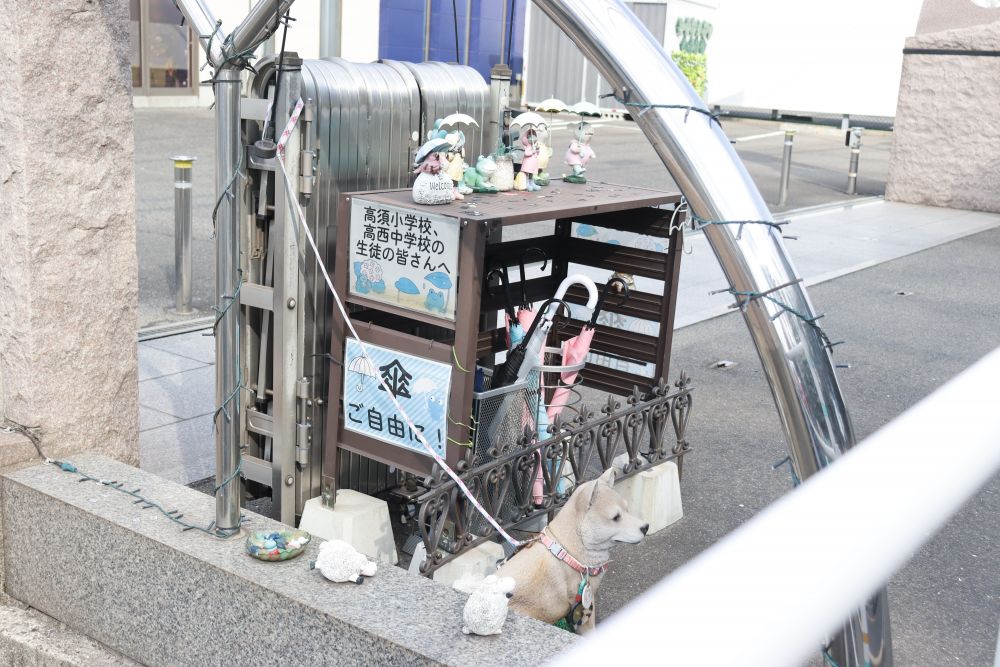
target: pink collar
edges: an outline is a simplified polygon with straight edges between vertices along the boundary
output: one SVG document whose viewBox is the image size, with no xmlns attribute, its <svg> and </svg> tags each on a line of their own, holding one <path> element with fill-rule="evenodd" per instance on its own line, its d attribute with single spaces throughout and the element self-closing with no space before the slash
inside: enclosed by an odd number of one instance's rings
<svg viewBox="0 0 1000 667">
<path fill-rule="evenodd" d="M 539 541 L 558 559 L 562 561 L 576 571 L 585 576 L 596 576 L 601 575 L 608 569 L 609 561 L 596 566 L 588 566 L 583 564 L 575 558 L 559 543 L 547 535 L 544 530 L 539 535 Z"/>
</svg>

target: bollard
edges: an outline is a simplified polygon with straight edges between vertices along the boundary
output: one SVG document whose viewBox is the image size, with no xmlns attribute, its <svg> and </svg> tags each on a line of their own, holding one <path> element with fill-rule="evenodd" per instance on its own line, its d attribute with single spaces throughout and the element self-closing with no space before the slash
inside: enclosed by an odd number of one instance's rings
<svg viewBox="0 0 1000 667">
<path fill-rule="evenodd" d="M 788 185 L 789 181 L 793 142 L 795 130 L 785 130 L 784 146 L 778 197 L 778 206 L 784 207 L 787 203 Z"/>
<path fill-rule="evenodd" d="M 177 155 L 170 157 L 174 165 L 174 190 L 175 281 L 176 289 L 175 310 L 176 314 L 190 314 L 194 312 L 191 306 L 192 296 L 192 283 L 191 279 L 192 267 L 192 173 L 193 163 L 197 158 L 192 156 Z"/>
<path fill-rule="evenodd" d="M 856 194 L 856 185 L 861 148 L 863 127 L 853 127 L 846 133 L 845 145 L 850 146 L 851 152 L 846 193 L 850 195 Z"/>
</svg>

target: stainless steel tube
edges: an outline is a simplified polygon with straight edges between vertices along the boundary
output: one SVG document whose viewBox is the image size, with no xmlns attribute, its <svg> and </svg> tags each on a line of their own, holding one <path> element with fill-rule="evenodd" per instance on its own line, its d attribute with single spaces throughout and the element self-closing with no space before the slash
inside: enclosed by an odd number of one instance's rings
<svg viewBox="0 0 1000 667">
<path fill-rule="evenodd" d="M 223 45 L 226 35 L 218 24 L 210 8 L 205 0 L 176 0 L 176 4 L 197 36 L 206 54 L 210 66 L 216 67 L 223 61 Z"/>
<path fill-rule="evenodd" d="M 215 328 L 216 358 L 216 405 L 221 408 L 215 415 L 216 465 L 216 527 L 223 532 L 239 530 L 241 483 L 239 476 L 240 454 L 240 404 L 244 396 L 240 395 L 239 322 L 242 316 L 237 296 L 239 261 L 239 232 L 242 181 L 238 173 L 243 167 L 239 127 L 240 117 L 240 71 L 234 68 L 224 68 L 216 72 L 215 92 L 216 124 L 216 194 L 222 198 L 216 221 L 216 305 L 219 319 Z"/>
<path fill-rule="evenodd" d="M 794 134 L 796 130 L 786 130 L 784 138 L 783 155 L 779 187 L 778 202 L 778 206 L 782 207 L 786 205 L 787 199 Z"/>
<path fill-rule="evenodd" d="M 855 436 L 828 351 L 814 328 L 767 300 L 755 298 L 745 307 L 744 315 L 772 390 L 797 474 L 805 479 L 833 461 L 855 443 Z M 704 109 L 705 105 L 659 43 L 620 0 L 535 0 L 535 4 L 564 30 L 619 95 L 634 103 L 687 105 Z M 771 213 L 719 125 L 704 115 L 679 109 L 633 109 L 633 115 L 689 202 L 692 212 L 707 220 L 772 220 Z M 745 225 L 740 232 L 732 225 L 709 225 L 704 231 L 732 288 L 746 293 L 766 293 L 807 317 L 815 311 L 786 252 L 780 235 L 764 225 Z M 830 645 L 830 654 L 842 667 L 883 666 L 892 664 L 885 590 L 858 613 Z M 822 563 L 817 563 L 817 576 L 822 576 Z"/>
<path fill-rule="evenodd" d="M 174 168 L 174 206 L 175 274 L 175 311 L 179 314 L 189 314 L 193 312 L 191 305 L 192 287 L 191 281 L 192 267 L 192 181 L 193 163 L 197 158 L 192 156 L 176 155 L 171 158 Z"/>
<path fill-rule="evenodd" d="M 289 9 L 295 0 L 280 0 L 280 3 L 276 3 L 272 0 L 259 0 L 239 26 L 232 31 L 231 48 L 233 54 L 253 49 L 275 32 L 278 24 L 277 19 Z"/>
</svg>

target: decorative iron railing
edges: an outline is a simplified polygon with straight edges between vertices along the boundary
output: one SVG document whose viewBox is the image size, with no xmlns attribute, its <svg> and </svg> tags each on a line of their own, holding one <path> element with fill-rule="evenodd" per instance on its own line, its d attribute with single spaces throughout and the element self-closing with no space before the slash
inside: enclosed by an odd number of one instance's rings
<svg viewBox="0 0 1000 667">
<path fill-rule="evenodd" d="M 505 530 L 512 529 L 559 508 L 566 502 L 577 484 L 594 479 L 613 466 L 619 470 L 619 478 L 628 477 L 665 461 L 676 460 L 681 467 L 684 454 L 691 450 L 684 433 L 693 398 L 689 379 L 683 372 L 673 388 L 662 379 L 645 394 L 635 387 L 622 408 L 622 397 L 610 395 L 599 413 L 582 405 L 574 418 L 565 421 L 556 416 L 548 430 L 552 437 L 539 441 L 534 429 L 526 426 L 516 446 L 497 454 L 494 460 L 475 466 L 471 451 L 459 475 L 476 497 Z M 425 482 L 430 489 L 418 498 L 418 530 L 428 556 L 419 567 L 422 574 L 429 574 L 465 551 L 495 536 L 496 531 L 473 507 L 450 478 L 436 470 Z M 670 426 L 676 441 L 671 445 L 665 441 Z"/>
</svg>

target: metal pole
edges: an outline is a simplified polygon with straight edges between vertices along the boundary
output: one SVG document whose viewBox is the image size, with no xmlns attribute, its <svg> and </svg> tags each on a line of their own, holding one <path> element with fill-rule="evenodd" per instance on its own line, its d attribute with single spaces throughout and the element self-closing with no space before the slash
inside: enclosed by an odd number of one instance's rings
<svg viewBox="0 0 1000 667">
<path fill-rule="evenodd" d="M 788 186 L 790 174 L 791 160 L 795 130 L 785 130 L 784 146 L 778 197 L 778 206 L 784 207 L 787 202 Z"/>
<path fill-rule="evenodd" d="M 320 9 L 320 58 L 341 57 L 342 6 L 341 0 L 321 0 Z"/>
<path fill-rule="evenodd" d="M 216 307 L 221 316 L 215 328 L 216 358 L 216 404 L 218 411 L 215 416 L 216 461 L 216 528 L 222 531 L 236 531 L 240 525 L 240 498 L 242 485 L 238 475 L 240 460 L 240 404 L 243 397 L 239 394 L 240 372 L 238 361 L 240 306 L 234 299 L 238 283 L 239 256 L 238 225 L 240 219 L 242 152 L 239 129 L 240 115 L 240 71 L 235 68 L 225 68 L 217 71 L 215 84 L 217 157 L 216 191 L 222 202 L 218 210 L 216 225 Z"/>
<path fill-rule="evenodd" d="M 862 141 L 861 136 L 864 128 L 860 127 L 854 127 L 849 130 L 847 137 L 847 144 L 850 146 L 851 152 L 846 193 L 852 195 L 856 194 L 856 185 Z"/>
<path fill-rule="evenodd" d="M 743 313 L 768 379 L 796 471 L 801 479 L 806 479 L 844 454 L 856 443 L 853 429 L 828 349 L 808 321 L 783 312 L 767 299 L 755 298 L 748 302 Z M 618 94 L 635 103 L 672 103 L 702 109 L 706 106 L 656 39 L 620 0 L 535 0 L 535 4 L 572 39 Z M 772 220 L 771 213 L 719 124 L 708 117 L 672 108 L 651 108 L 633 115 L 696 214 L 711 221 Z M 779 235 L 764 225 L 720 225 L 709 225 L 703 229 L 733 290 L 770 295 L 809 319 L 815 312 Z M 868 662 L 879 667 L 892 666 L 887 599 L 884 588 L 833 640 L 830 653 L 841 667 L 860 667 Z M 822 564 L 817 564 L 817 576 L 822 576 Z"/>
<path fill-rule="evenodd" d="M 192 272 L 192 174 L 193 162 L 198 158 L 191 156 L 176 155 L 171 157 L 174 167 L 174 217 L 175 227 L 174 231 L 175 247 L 175 313 L 180 314 L 191 314 L 192 288 L 191 276 Z"/>
</svg>

